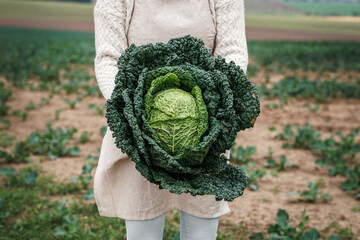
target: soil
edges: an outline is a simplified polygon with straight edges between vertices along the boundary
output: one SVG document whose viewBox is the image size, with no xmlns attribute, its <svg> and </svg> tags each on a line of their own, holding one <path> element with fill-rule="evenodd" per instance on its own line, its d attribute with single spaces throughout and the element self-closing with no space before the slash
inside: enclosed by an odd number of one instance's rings
<svg viewBox="0 0 360 240">
<path fill-rule="evenodd" d="M 318 112 L 312 112 L 303 106 L 306 103 L 314 103 L 313 99 L 307 100 L 292 99 L 281 109 L 270 109 L 265 106 L 269 103 L 276 103 L 279 101 L 261 99 L 261 113 L 256 122 L 255 127 L 238 133 L 236 144 L 244 147 L 255 146 L 257 151 L 253 158 L 258 166 L 262 167 L 270 146 L 274 151 L 274 158 L 278 159 L 280 155 L 284 154 L 290 163 L 298 165 L 300 167 L 277 173 L 269 171 L 267 175 L 258 181 L 259 191 L 246 190 L 244 195 L 229 203 L 232 211 L 221 218 L 243 226 L 250 232 L 266 231 L 267 226 L 273 223 L 278 209 L 285 209 L 289 214 L 294 226 L 300 222 L 303 209 L 309 217 L 307 225 L 322 230 L 333 222 L 337 222 L 339 227 L 350 227 L 354 233 L 360 235 L 360 210 L 353 211 L 360 208 L 360 204 L 353 196 L 353 192 L 345 192 L 340 189 L 340 185 L 345 179 L 341 177 L 331 177 L 327 174 L 327 170 L 315 164 L 316 157 L 309 150 L 297 149 L 282 149 L 283 141 L 276 139 L 276 135 L 281 132 L 286 124 L 297 125 L 304 125 L 309 122 L 325 138 L 335 131 L 341 131 L 346 134 L 360 125 L 360 100 L 335 99 L 320 105 Z M 62 157 L 55 160 L 46 159 L 39 162 L 40 156 L 32 156 L 33 161 L 45 170 L 45 175 L 53 175 L 55 181 L 67 182 L 70 177 L 77 178 L 81 173 L 85 160 L 88 155 L 98 156 L 103 137 L 100 133 L 100 128 L 106 125 L 106 118 L 95 111 L 88 108 L 88 104 L 92 103 L 98 106 L 104 106 L 106 100 L 102 97 L 83 97 L 81 102 L 76 105 L 75 109 L 71 109 L 61 98 L 67 98 L 74 99 L 78 97 L 74 94 L 69 96 L 64 93 L 54 95 L 49 104 L 29 112 L 28 118 L 24 121 L 10 114 L 5 118 L 11 122 L 11 128 L 5 131 L 16 138 L 14 143 L 24 139 L 33 131 L 42 131 L 48 122 L 54 121 L 54 126 L 77 128 L 77 132 L 74 138 L 70 141 L 69 146 L 77 145 L 80 149 L 80 157 Z M 36 105 L 40 103 L 42 98 L 47 98 L 50 93 L 13 88 L 10 100 L 6 103 L 14 110 L 23 110 L 30 100 Z M 307 190 L 308 181 L 315 182 L 322 178 L 325 186 L 319 190 L 323 193 L 328 193 L 332 196 L 332 200 L 326 203 L 319 199 L 314 203 L 308 203 L 299 201 L 297 196 L 287 195 L 288 192 Z M 84 131 L 93 132 L 89 142 L 82 144 L 76 141 Z M 285 75 L 277 74 L 270 74 L 269 81 L 274 82 L 279 81 Z M 265 75 L 261 72 L 251 80 L 256 83 L 262 83 Z M 297 74 L 306 75 L 310 78 L 316 78 L 316 73 L 308 72 Z M 26 164 L 6 164 L 17 169 L 22 168 Z M 55 113 L 56 109 L 62 109 L 59 119 L 55 121 Z M 0 80 L 10 87 L 5 78 L 0 76 Z M 276 127 L 276 131 L 270 131 L 268 127 Z M 36 83 L 37 79 L 31 79 L 30 82 Z M 93 68 L 89 71 L 94 75 Z"/>
<path fill-rule="evenodd" d="M 360 41 L 360 35 L 351 35 L 335 34 L 315 32 L 298 31 L 290 30 L 269 29 L 265 28 L 246 28 L 246 35 L 248 40 L 304 40 L 308 41 L 313 40 L 326 40 L 349 41 Z M 24 20 L 22 19 L 0 19 L 0 26 L 9 26 L 22 27 L 43 29 L 62 30 L 73 31 L 90 32 L 94 32 L 94 22 L 58 21 Z"/>
<path fill-rule="evenodd" d="M 259 182 L 259 190 L 255 192 L 249 190 L 229 204 L 232 212 L 223 217 L 241 225 L 253 232 L 261 230 L 265 231 L 268 224 L 273 223 L 278 209 L 285 209 L 297 225 L 300 221 L 303 209 L 309 217 L 308 226 L 315 227 L 320 230 L 324 229 L 333 222 L 338 222 L 340 227 L 344 228 L 352 224 L 352 230 L 360 236 L 360 230 L 359 226 L 360 218 L 359 212 L 352 212 L 353 208 L 359 207 L 359 202 L 354 199 L 352 193 L 342 191 L 339 186 L 346 179 L 342 177 L 330 177 L 325 169 L 315 163 L 316 157 L 309 150 L 295 149 L 288 150 L 282 148 L 283 141 L 275 139 L 276 134 L 282 131 L 286 124 L 302 126 L 309 123 L 325 137 L 336 131 L 341 131 L 346 134 L 360 125 L 360 100 L 333 100 L 325 104 L 321 104 L 317 113 L 313 113 L 302 106 L 306 103 L 310 103 L 314 101 L 294 100 L 286 105 L 281 109 L 267 109 L 265 105 L 276 101 L 264 99 L 261 103 L 261 113 L 257 120 L 254 128 L 239 133 L 236 142 L 243 147 L 256 146 L 257 152 L 254 157 L 256 163 L 260 165 L 266 162 L 264 158 L 270 146 L 274 151 L 274 158 L 278 159 L 281 154 L 285 155 L 288 161 L 299 166 L 299 168 L 289 169 L 276 175 L 269 175 L 262 178 Z M 308 181 L 316 182 L 322 178 L 326 185 L 320 191 L 331 195 L 333 199 L 328 203 L 318 200 L 314 203 L 299 202 L 297 196 L 286 195 L 288 192 L 303 191 L 307 189 Z M 268 129 L 271 125 L 277 128 L 273 133 Z"/>
</svg>

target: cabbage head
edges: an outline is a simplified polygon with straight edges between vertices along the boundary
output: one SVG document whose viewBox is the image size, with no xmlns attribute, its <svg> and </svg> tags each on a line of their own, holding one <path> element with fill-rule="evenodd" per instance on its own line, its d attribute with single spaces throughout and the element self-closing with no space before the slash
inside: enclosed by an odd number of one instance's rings
<svg viewBox="0 0 360 240">
<path fill-rule="evenodd" d="M 150 126 L 154 129 L 156 134 L 152 136 L 156 141 L 165 151 L 173 156 L 179 154 L 187 147 L 191 146 L 195 147 L 200 143 L 200 139 L 208 129 L 208 114 L 205 103 L 202 98 L 202 94 L 201 90 L 196 84 L 195 80 L 189 74 L 186 79 L 180 78 L 174 73 L 171 72 L 163 76 L 160 76 L 151 82 L 151 86 L 145 97 L 145 112 Z M 192 164 L 195 165 L 201 163 L 202 159 L 198 159 Z"/>
<path fill-rule="evenodd" d="M 188 193 L 192 195 L 215 195 L 216 200 L 223 200 L 231 201 L 242 194 L 248 183 L 249 179 L 239 167 L 228 164 L 229 160 L 222 154 L 232 147 L 238 132 L 254 126 L 255 119 L 260 113 L 259 98 L 256 91 L 256 86 L 248 80 L 242 69 L 232 61 L 228 63 L 219 55 L 215 60 L 212 55 L 212 50 L 206 48 L 202 40 L 189 35 L 172 39 L 167 43 L 149 44 L 138 46 L 132 43 L 118 59 L 118 72 L 115 78 L 115 87 L 110 98 L 106 103 L 106 116 L 109 127 L 112 132 L 117 147 L 127 154 L 136 165 L 136 169 L 147 179 L 151 182 L 158 185 L 160 189 L 166 189 L 175 194 Z"/>
</svg>

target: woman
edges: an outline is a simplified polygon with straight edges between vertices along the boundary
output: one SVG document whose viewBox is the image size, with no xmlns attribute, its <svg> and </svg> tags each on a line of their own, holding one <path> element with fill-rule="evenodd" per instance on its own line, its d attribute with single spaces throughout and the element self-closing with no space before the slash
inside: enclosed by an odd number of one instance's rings
<svg viewBox="0 0 360 240">
<path fill-rule="evenodd" d="M 138 45 L 149 43 L 166 42 L 171 38 L 183 36 L 189 34 L 202 39 L 207 47 L 213 49 L 213 57 L 220 55 L 228 62 L 232 60 L 246 72 L 248 61 L 247 47 L 245 34 L 244 5 L 244 0 L 97 0 L 94 11 L 96 56 L 94 61 L 95 67 L 95 72 L 99 87 L 105 99 L 109 99 L 115 84 L 115 76 L 118 72 L 117 63 L 118 58 L 131 43 Z M 176 209 L 180 211 L 180 239 L 216 239 L 219 217 L 231 211 L 226 201 L 216 201 L 213 195 L 198 196 L 194 197 L 185 193 L 179 195 L 170 193 L 168 190 L 160 189 L 146 179 L 135 169 L 135 165 L 124 152 L 115 146 L 112 133 L 108 128 L 103 140 L 98 166 L 96 171 L 94 189 L 96 202 L 101 216 L 126 218 L 127 239 L 162 239 L 165 215 L 167 211 Z M 229 158 L 230 153 L 228 149 L 224 155 Z"/>
</svg>

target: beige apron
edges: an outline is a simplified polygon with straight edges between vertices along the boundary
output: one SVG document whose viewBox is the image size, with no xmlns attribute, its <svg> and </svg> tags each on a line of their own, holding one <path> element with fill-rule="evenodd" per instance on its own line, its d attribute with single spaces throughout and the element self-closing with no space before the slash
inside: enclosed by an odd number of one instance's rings
<svg viewBox="0 0 360 240">
<path fill-rule="evenodd" d="M 151 183 L 135 169 L 135 165 L 128 156 L 115 146 L 112 134 L 109 128 L 103 139 L 99 161 L 95 176 L 94 190 L 95 198 L 101 216 L 116 217 L 131 220 L 142 220 L 155 218 L 170 210 L 181 210 L 187 213 L 198 217 L 209 218 L 218 217 L 230 211 L 227 201 L 216 201 L 214 195 L 204 195 L 194 197 L 187 193 L 177 195 L 163 189 L 159 189 L 157 185 Z M 189 34 L 202 39 L 207 47 L 213 49 L 216 31 L 210 10 L 208 0 L 136 0 L 128 32 L 128 44 L 134 43 L 137 45 L 160 42 L 167 42 L 170 38 L 183 36 Z M 115 158 L 107 158 L 110 154 L 118 156 Z M 229 158 L 230 150 L 224 154 Z"/>
<path fill-rule="evenodd" d="M 139 45 L 150 43 L 162 42 L 166 43 L 171 38 L 185 36 L 186 34 L 190 34 L 195 37 L 202 39 L 207 47 L 213 50 L 216 32 L 212 17 L 208 0 L 135 0 L 134 11 L 131 18 L 128 31 L 128 41 L 129 45 L 132 43 Z"/>
</svg>

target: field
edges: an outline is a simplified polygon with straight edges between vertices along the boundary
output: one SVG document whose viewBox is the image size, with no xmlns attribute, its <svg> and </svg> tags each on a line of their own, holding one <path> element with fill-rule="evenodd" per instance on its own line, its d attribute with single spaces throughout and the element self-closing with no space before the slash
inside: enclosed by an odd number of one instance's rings
<svg viewBox="0 0 360 240">
<path fill-rule="evenodd" d="M 360 234 L 360 133 L 360 42 L 278 42 L 248 41 L 250 63 L 247 77 L 257 85 L 261 100 L 261 113 L 254 128 L 239 132 L 231 156 L 231 163 L 241 166 L 251 178 L 251 182 L 244 195 L 229 204 L 232 212 L 220 218 L 218 239 L 276 239 L 333 239 L 357 239 Z M 9 28 L 0 28 L 0 93 L 0 239 L 126 239 L 124 220 L 100 217 L 93 199 L 93 178 L 106 125 L 104 99 L 99 91 L 94 75 L 93 62 L 95 54 L 93 34 Z M 179 239 L 179 216 L 177 211 L 170 211 L 166 216 L 165 239 Z"/>
<path fill-rule="evenodd" d="M 293 2 L 289 3 L 286 3 L 287 6 L 300 10 L 305 13 L 307 14 L 320 15 L 332 15 L 355 16 L 359 16 L 360 14 L 360 4 L 352 3 L 314 3 L 316 2 L 310 3 Z"/>
<path fill-rule="evenodd" d="M 247 13 L 268 14 L 285 14 L 287 15 L 300 14 L 303 12 L 302 11 L 296 8 L 290 6 L 284 3 L 271 1 L 257 0 L 254 0 L 250 1 L 246 1 L 244 2 L 246 11 Z"/>
<path fill-rule="evenodd" d="M 318 1 L 295 1 L 257 0 L 253 0 L 251 1 L 245 1 L 246 12 L 261 14 L 278 14 L 291 16 L 292 15 L 297 15 L 301 14 L 310 15 L 333 16 L 359 16 L 360 12 L 360 3 L 347 3 L 339 1 L 335 3 L 324 2 Z"/>
<path fill-rule="evenodd" d="M 9 0 L 0 0 L 0 15 L 2 19 L 15 19 L 32 20 L 55 21 L 64 21 L 68 22 L 77 21 L 93 21 L 93 13 L 92 11 L 93 5 L 89 4 L 84 4 L 69 2 L 45 1 L 35 1 L 19 0 L 15 1 Z"/>
<path fill-rule="evenodd" d="M 331 40 L 360 40 L 360 17 L 353 16 L 344 12 L 337 14 L 347 16 L 309 16 L 297 8 L 289 6 L 283 3 L 270 2 L 261 0 L 254 0 L 250 1 L 245 1 L 245 10 L 247 33 L 247 38 L 257 40 Z M 93 4 L 50 1 L 10 0 L 0 0 L 0 26 L 11 26 L 33 28 L 51 29 L 90 32 L 94 32 L 93 9 Z M 358 4 L 353 6 L 354 10 L 359 9 Z M 340 12 L 343 7 L 338 7 Z M 330 4 L 324 4 L 325 7 Z"/>
<path fill-rule="evenodd" d="M 336 18 L 298 15 L 290 17 L 286 15 L 258 14 L 247 14 L 246 17 L 246 26 L 249 28 L 260 28 L 271 29 L 286 30 L 306 32 L 310 32 L 331 33 L 339 35 L 360 35 L 360 31 L 357 30 L 360 29 L 360 22 L 359 18 L 348 19 L 350 17 L 338 17 Z"/>
</svg>

